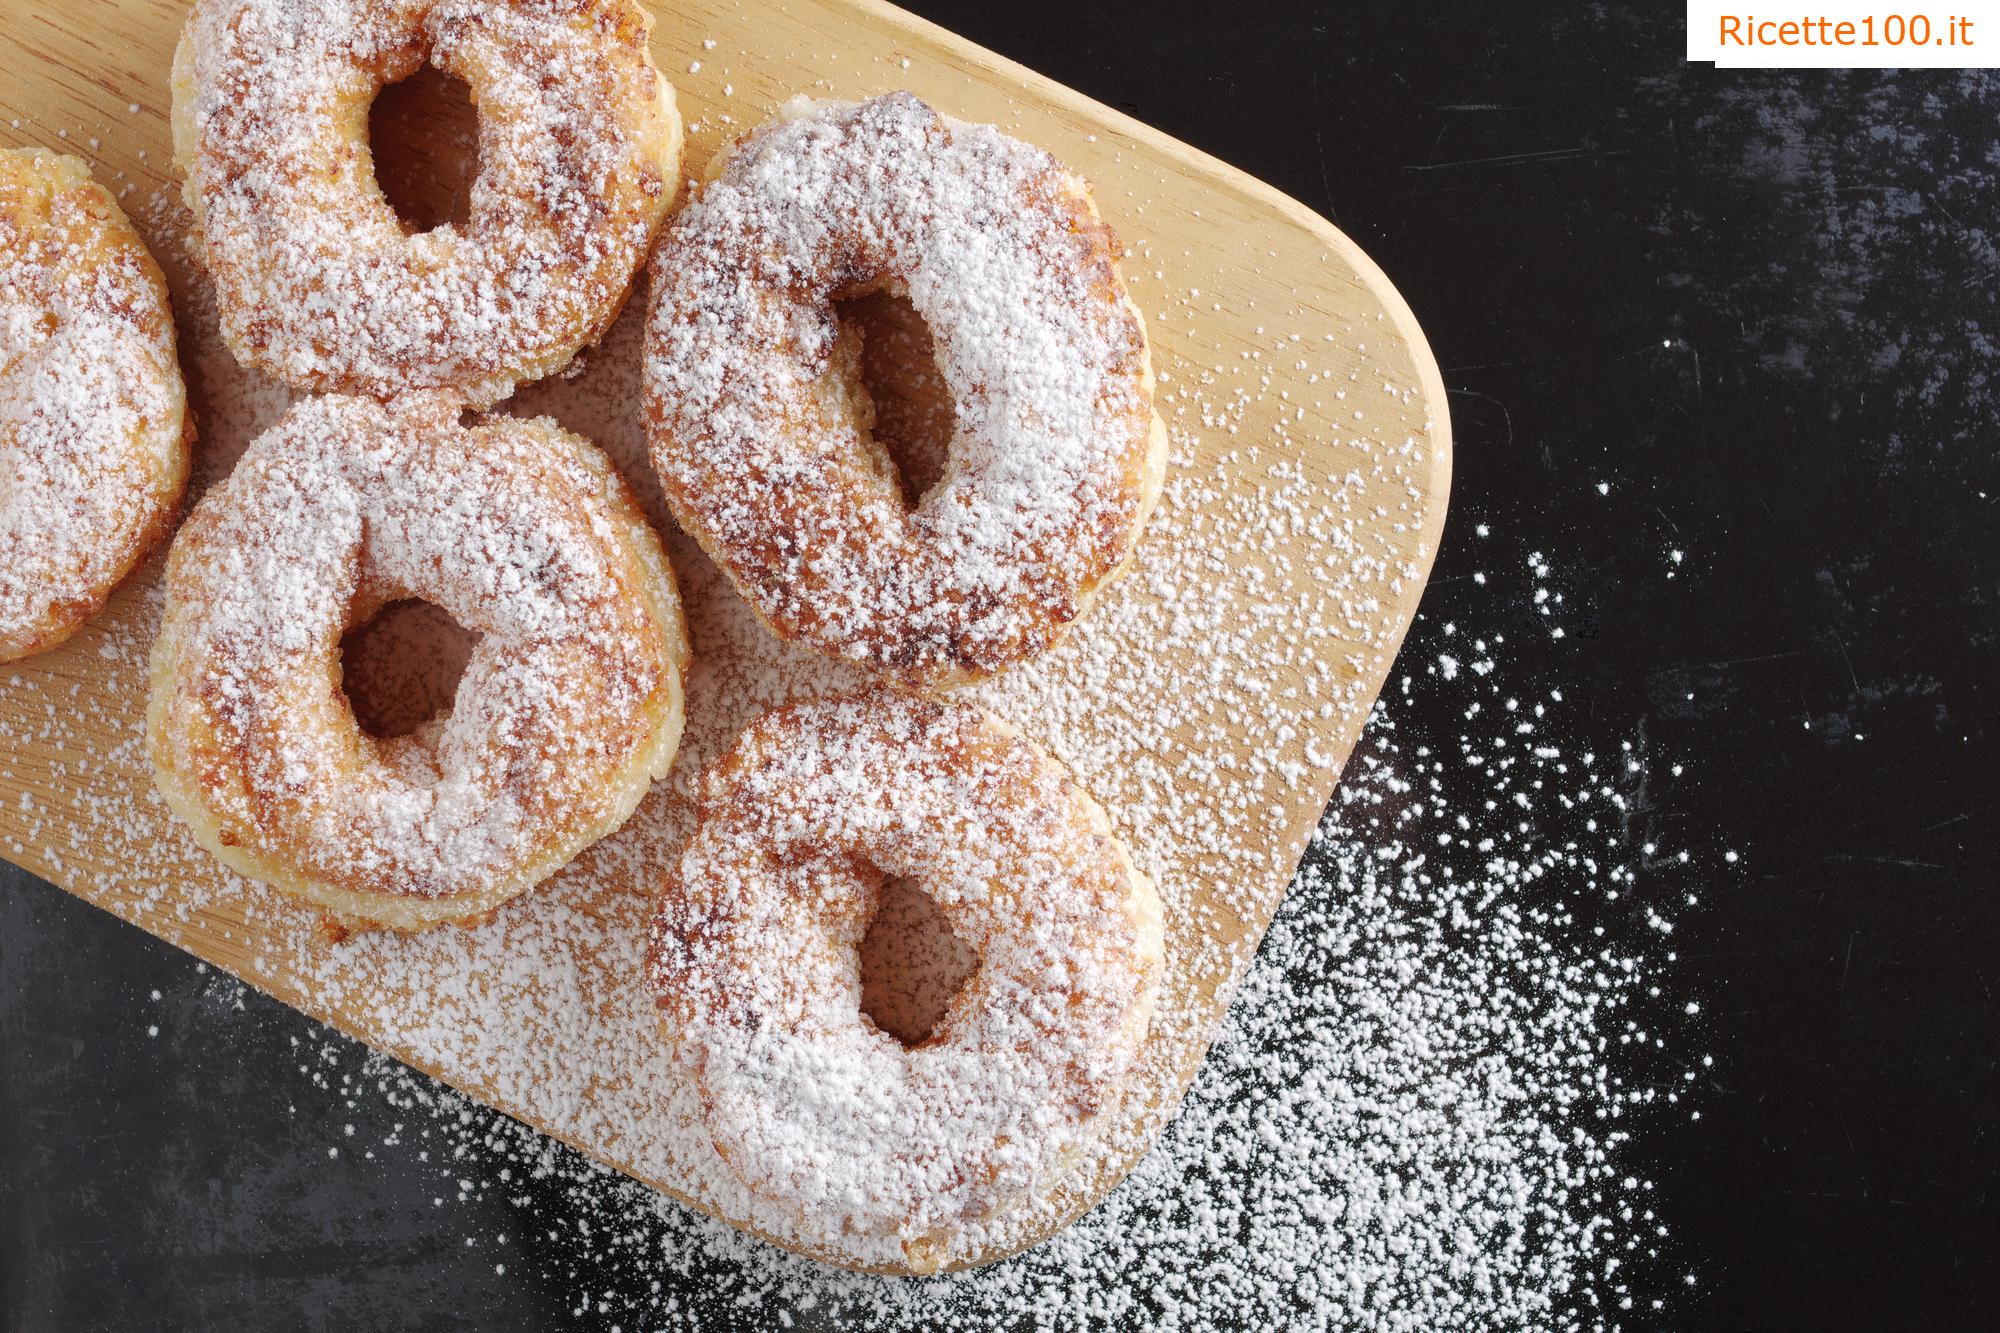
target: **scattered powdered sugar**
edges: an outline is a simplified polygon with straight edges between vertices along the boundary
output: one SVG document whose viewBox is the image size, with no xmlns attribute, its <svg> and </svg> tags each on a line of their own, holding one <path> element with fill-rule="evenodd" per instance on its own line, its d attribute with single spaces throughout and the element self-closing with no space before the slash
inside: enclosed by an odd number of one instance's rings
<svg viewBox="0 0 2000 1333">
<path fill-rule="evenodd" d="M 1434 447 L 1420 392 L 1375 318 L 1301 296 L 1279 329 L 1207 345 L 1193 329 L 1166 332 L 1160 407 L 1171 434 L 1172 468 L 1133 565 L 1059 647 L 972 693 L 1065 763 L 1158 886 L 1165 917 L 1163 988 L 1128 1094 L 1055 1189 L 1022 1205 L 988 1235 L 992 1254 L 1033 1242 L 1072 1219 L 1142 1154 L 1167 1122 L 1316 813 L 1329 776 L 1398 640 L 1402 602 L 1421 575 L 1433 516 Z M 93 627 L 88 645 L 105 663 L 86 678 L 19 676 L 0 733 L 13 753 L 0 780 L 35 794 L 33 809 L 0 809 L 7 851 L 167 939 L 225 953 L 244 978 L 455 1081 L 723 1217 L 801 1244 L 792 1215 L 755 1195 L 718 1156 L 699 1122 L 700 1100 L 660 1030 L 642 974 L 650 896 L 686 835 L 693 780 L 768 708 L 865 684 L 858 669 L 781 644 L 665 515 L 638 422 L 643 327 L 635 312 L 622 319 L 579 374 L 524 389 L 508 410 L 549 417 L 606 447 L 667 534 L 695 653 L 686 681 L 688 721 L 676 765 L 619 830 L 479 927 L 329 940 L 293 901 L 220 870 L 152 796 L 135 700 L 158 616 L 157 588 Z M 218 346 L 210 298 L 178 262 L 210 468 L 241 451 L 244 434 L 281 409 L 283 395 L 233 367 Z M 1400 385 L 1361 421 L 1347 400 L 1362 383 Z M 177 257 L 182 214 L 160 207 L 158 250 Z M 845 1257 L 865 1264 L 895 1256 L 858 1238 Z M 1163 324 L 1179 307 L 1160 296 Z"/>
<path fill-rule="evenodd" d="M 105 603 L 113 587 L 164 531 L 185 478 L 184 396 L 174 360 L 174 331 L 160 279 L 137 236 L 77 159 L 29 150 L 0 153 L 0 461 L 0 660 L 52 645 Z"/>
<path fill-rule="evenodd" d="M 1140 242 L 1141 295 L 1157 328 L 1174 466 L 1133 568 L 1060 648 L 972 693 L 1068 764 L 1161 888 L 1167 977 L 1132 1099 L 1076 1168 L 1077 1184 L 1029 1207 L 995 1246 L 1036 1241 L 1136 1158 L 1138 1168 L 1098 1209 L 1023 1256 L 955 1277 L 896 1282 L 842 1273 L 780 1251 L 620 1177 L 379 1057 L 336 1077 L 412 1107 L 413 1139 L 444 1143 L 463 1192 L 543 1190 L 535 1264 L 559 1284 L 623 1260 L 632 1326 L 758 1328 L 818 1322 L 1206 1329 L 1228 1319 L 1290 1328 L 1610 1325 L 1662 1258 L 1628 1135 L 1665 1110 L 1679 1072 L 1648 1007 L 1671 952 L 1661 879 L 1685 873 L 1634 850 L 1628 792 L 1650 761 L 1643 753 L 1590 754 L 1565 734 L 1555 692 L 1510 687 L 1497 647 L 1442 636 L 1433 663 L 1397 682 L 1248 978 L 1252 941 L 1302 832 L 1299 792 L 1318 793 L 1395 643 L 1401 595 L 1422 572 L 1433 444 L 1378 313 L 1343 315 L 1318 291 L 1272 301 L 1255 332 L 1203 333 L 1213 295 L 1161 287 L 1174 258 Z M 767 707 L 854 687 L 861 673 L 778 644 L 690 540 L 668 532 L 696 646 L 682 758 L 625 827 L 478 928 L 327 941 L 288 900 L 216 869 L 148 792 L 136 698 L 159 611 L 157 587 L 88 630 L 89 676 L 23 669 L 9 680 L 0 779 L 27 799 L 0 810 L 5 848 L 156 933 L 227 956 L 240 974 L 731 1218 L 785 1238 L 790 1224 L 716 1157 L 642 983 L 649 895 L 685 838 L 694 777 Z M 577 377 L 530 386 L 508 410 L 552 416 L 606 446 L 664 525 L 638 431 L 639 321 L 623 319 Z M 283 395 L 234 369 L 216 336 L 212 298 L 184 273 L 179 288 L 212 474 L 283 407 Z M 1413 734 L 1400 696 L 1461 692 L 1463 734 Z M 1238 1001 L 1176 1120 L 1174 1091 L 1206 1046 L 1218 991 Z M 1226 261 L 1248 275 L 1266 260 L 1249 231 Z M 396 1153 L 402 1144 L 350 1145 L 343 1133 L 332 1151 Z M 612 1297 L 580 1286 L 577 1306 L 601 1313 Z M 178 219 L 162 208 L 156 239 L 167 254 Z M 354 1048 L 330 1041 L 327 1069 L 352 1065 Z"/>
<path fill-rule="evenodd" d="M 647 46 L 650 18 L 629 0 L 509 3 L 473 0 L 201 0 L 188 20 L 176 76 L 176 152 L 201 234 L 203 260 L 218 282 L 224 335 L 239 355 L 266 372 L 310 389 L 384 394 L 412 387 L 452 389 L 477 404 L 503 397 L 516 382 L 552 373 L 600 333 L 620 307 L 677 185 L 680 131 L 671 91 L 653 68 Z M 349 139 L 377 88 L 411 75 L 427 60 L 467 81 L 480 104 L 480 168 L 468 223 L 408 236 L 377 188 L 370 154 Z"/>
<path fill-rule="evenodd" d="M 1479 668 L 1448 681 L 1435 662 L 1400 678 L 1380 707 L 1188 1098 L 1158 1144 L 1101 1206 L 1039 1248 L 990 1267 L 922 1281 L 846 1275 L 760 1245 L 343 1038 L 329 1037 L 301 1069 L 351 1105 L 376 1098 L 407 1114 L 382 1154 L 445 1179 L 443 1209 L 495 1195 L 511 1201 L 514 1221 L 494 1250 L 603 1322 L 629 1329 L 913 1328 L 1140 1329 L 1193 1333 L 1225 1326 L 1418 1332 L 1446 1328 L 1604 1329 L 1651 1321 L 1682 1287 L 1634 1137 L 1681 1107 L 1692 1047 L 1684 1007 L 1672 995 L 1674 925 L 1669 913 L 1711 858 L 1646 842 L 1642 795 L 1660 760 L 1632 742 L 1595 751 L 1557 689 L 1512 681 L 1498 640 L 1460 647 Z M 1405 719 L 1457 716 L 1457 727 Z"/>
</svg>

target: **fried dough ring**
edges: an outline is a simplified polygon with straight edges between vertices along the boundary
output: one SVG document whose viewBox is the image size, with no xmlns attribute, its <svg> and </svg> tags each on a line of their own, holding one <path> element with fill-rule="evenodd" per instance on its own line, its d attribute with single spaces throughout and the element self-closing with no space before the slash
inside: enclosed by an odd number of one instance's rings
<svg viewBox="0 0 2000 1333">
<path fill-rule="evenodd" d="M 927 686 L 975 679 L 1048 649 L 1127 560 L 1162 485 L 1167 437 L 1152 407 L 1154 379 L 1143 321 L 1116 272 L 1117 244 L 1081 181 L 1046 154 L 987 127 L 950 123 L 909 93 L 852 104 L 802 104 L 732 146 L 656 251 L 647 351 L 647 422 L 651 454 L 675 514 L 778 635 Z M 836 301 L 882 292 L 905 297 L 931 328 L 939 374 L 956 405 L 944 476 L 922 496 L 908 495 L 874 430 L 874 408 L 860 385 L 858 340 L 837 315 Z"/>
<path fill-rule="evenodd" d="M 703 1122 L 719 1153 L 753 1193 L 786 1209 L 804 1242 L 831 1257 L 853 1254 L 856 1240 L 914 1272 L 932 1271 L 977 1248 L 977 1232 L 1050 1185 L 1080 1157 L 1086 1135 L 1123 1092 L 1156 1004 L 1162 949 L 1161 905 L 1150 881 L 1135 868 L 1104 814 L 1055 760 L 974 705 L 881 691 L 780 709 L 755 722 L 703 782 L 696 827 L 659 900 L 649 969 L 659 1004 L 702 1093 Z M 888 878 L 922 887 L 978 961 L 926 1041 L 909 1049 L 861 1014 L 857 951 Z"/>
<path fill-rule="evenodd" d="M 406 390 L 450 390 L 475 407 L 490 404 L 520 383 L 558 371 L 614 320 L 677 188 L 682 131 L 671 90 L 647 50 L 652 18 L 630 0 L 198 0 L 183 29 L 174 64 L 173 137 L 203 261 L 215 283 L 223 336 L 242 362 L 303 389 L 388 396 Z M 468 224 L 408 235 L 379 190 L 368 142 L 368 111 L 379 88 L 412 75 L 426 60 L 469 85 L 480 112 L 479 163 Z"/>
<path fill-rule="evenodd" d="M 167 531 L 179 506 L 194 430 L 178 365 L 169 296 L 161 272 L 116 202 L 75 157 L 28 149 L 0 152 L 0 663 L 60 644 L 103 607 L 112 591 Z"/>
<path fill-rule="evenodd" d="M 497 417 L 466 427 L 446 400 L 416 400 L 393 410 L 359 397 L 306 399 L 253 444 L 232 475 L 197 506 L 170 554 L 164 620 L 153 654 L 148 740 L 159 789 L 203 845 L 233 868 L 355 920 L 408 929 L 480 915 L 540 881 L 626 819 L 652 780 L 668 771 L 681 734 L 687 641 L 675 583 L 658 540 L 623 481 L 597 449 L 548 421 Z M 478 636 L 450 712 L 394 740 L 364 735 L 342 690 L 341 636 L 390 601 L 425 598 Z"/>
</svg>

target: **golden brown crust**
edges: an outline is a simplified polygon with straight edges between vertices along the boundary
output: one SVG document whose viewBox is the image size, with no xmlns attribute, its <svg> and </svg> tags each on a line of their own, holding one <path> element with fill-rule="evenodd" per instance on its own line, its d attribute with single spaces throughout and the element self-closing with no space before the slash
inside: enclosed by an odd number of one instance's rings
<svg viewBox="0 0 2000 1333">
<path fill-rule="evenodd" d="M 753 1192 L 788 1209 L 807 1243 L 879 1264 L 885 1243 L 910 1271 L 931 1272 L 978 1248 L 980 1232 L 1047 1188 L 1079 1159 L 1090 1131 L 1119 1101 L 1152 1018 L 1163 961 L 1160 900 L 1113 832 L 1106 816 L 1060 765 L 1005 724 L 969 704 L 880 691 L 780 709 L 758 720 L 702 781 L 696 827 L 661 897 L 652 939 L 651 976 L 663 1015 L 703 1093 L 703 1120 L 718 1152 Z M 860 1014 L 856 953 L 889 878 L 921 887 L 977 961 L 926 1040 L 907 1049 Z"/>
<path fill-rule="evenodd" d="M 682 130 L 672 91 L 649 57 L 650 14 L 629 0 L 335 0 L 317 8 L 268 0 L 198 0 L 184 27 L 174 62 L 174 140 L 204 264 L 215 281 L 224 337 L 243 362 L 307 390 L 388 396 L 409 389 L 451 391 L 477 407 L 561 368 L 614 320 L 678 186 Z M 406 78 L 427 60 L 468 83 L 480 108 L 480 163 L 468 224 L 408 235 L 378 189 L 367 141 L 368 107 L 380 86 Z"/>
<path fill-rule="evenodd" d="M 1118 245 L 1080 180 L 1042 153 L 986 127 L 951 123 L 906 93 L 855 104 L 801 104 L 717 156 L 711 179 L 656 252 L 647 369 L 647 427 L 654 461 L 675 514 L 778 636 L 869 665 L 910 683 L 938 686 L 979 678 L 1053 647 L 1093 597 L 1125 567 L 1162 484 L 1166 452 L 1144 324 L 1117 271 Z M 920 497 L 909 495 L 875 430 L 875 410 L 859 386 L 859 352 L 834 303 L 880 292 L 907 299 L 931 326 L 939 373 L 960 410 L 941 478 Z"/>
<path fill-rule="evenodd" d="M 0 661 L 14 660 L 59 644 L 104 606 L 112 591 L 171 528 L 185 484 L 194 427 L 179 371 L 169 296 L 160 270 L 117 203 L 77 158 L 26 149 L 0 152 L 0 448 L 10 480 L 0 487 Z"/>
<path fill-rule="evenodd" d="M 364 399 L 314 399 L 299 404 L 196 509 L 169 558 L 166 612 L 154 651 L 148 737 L 159 789 L 204 845 L 230 866 L 354 921 L 408 928 L 476 917 L 537 883 L 620 823 L 671 763 L 681 731 L 688 641 L 666 557 L 629 490 L 597 449 L 548 422 L 495 418 L 463 428 L 448 401 L 419 399 L 391 411 Z M 413 596 L 434 602 L 479 638 L 451 713 L 393 740 L 362 734 L 341 690 L 340 636 L 383 604 Z"/>
</svg>

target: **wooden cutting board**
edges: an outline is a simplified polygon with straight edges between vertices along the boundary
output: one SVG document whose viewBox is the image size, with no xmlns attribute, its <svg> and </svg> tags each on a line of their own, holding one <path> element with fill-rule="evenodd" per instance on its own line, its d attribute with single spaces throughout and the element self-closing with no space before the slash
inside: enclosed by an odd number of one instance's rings
<svg viewBox="0 0 2000 1333">
<path fill-rule="evenodd" d="M 907 87 L 955 118 L 995 123 L 1080 169 L 1129 250 L 1125 273 L 1150 323 L 1175 464 L 1135 572 L 1104 598 L 1065 648 L 977 693 L 1073 765 L 1161 885 L 1168 912 L 1168 986 L 1138 1085 L 1090 1158 L 1052 1197 L 966 1260 L 980 1263 L 1033 1243 L 1081 1214 L 1122 1177 L 1172 1114 L 1329 798 L 1414 612 L 1443 524 L 1451 454 L 1444 392 L 1434 361 L 1406 304 L 1356 245 L 1300 204 L 1201 153 L 912 16 L 867 0 L 750 4 L 656 1 L 655 54 L 690 126 L 687 171 L 795 94 L 852 98 Z M 101 618 L 63 648 L 0 671 L 0 847 L 8 858 L 300 1008 L 688 1202 L 795 1248 L 813 1249 L 744 1197 L 701 1141 L 636 974 L 648 892 L 682 830 L 688 780 L 762 706 L 843 684 L 840 674 L 776 649 L 690 543 L 668 532 L 696 644 L 688 732 L 678 767 L 621 832 L 481 928 L 330 940 L 307 912 L 219 870 L 152 798 L 142 739 L 145 656 L 157 618 L 158 559 L 132 579 Z M 197 474 L 212 480 L 284 402 L 221 352 L 203 280 L 184 260 L 168 129 L 168 67 L 184 8 L 173 0 L 0 0 L 0 37 L 12 51 L 0 89 L 0 141 L 60 148 L 88 159 L 147 234 L 173 285 L 191 394 L 203 417 Z M 629 312 L 578 379 L 524 390 L 520 409 L 550 413 L 605 445 L 659 513 L 637 432 L 637 320 Z M 377 144 L 384 179 L 439 190 L 464 171 L 466 131 L 433 89 L 397 92 Z M 821 1252 L 821 1258 L 894 1270 L 879 1258 Z"/>
</svg>

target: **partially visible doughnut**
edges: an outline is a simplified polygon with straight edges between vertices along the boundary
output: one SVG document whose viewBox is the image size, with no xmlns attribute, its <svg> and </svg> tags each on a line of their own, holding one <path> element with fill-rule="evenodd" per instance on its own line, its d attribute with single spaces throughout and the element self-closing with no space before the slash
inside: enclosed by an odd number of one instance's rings
<svg viewBox="0 0 2000 1333">
<path fill-rule="evenodd" d="M 780 709 L 755 722 L 702 782 L 696 826 L 661 895 L 652 939 L 651 979 L 668 1028 L 700 1088 L 703 1122 L 719 1153 L 753 1193 L 782 1207 L 806 1244 L 836 1260 L 871 1242 L 910 1271 L 931 1272 L 977 1249 L 979 1232 L 1054 1183 L 1081 1155 L 1088 1133 L 1122 1096 L 1155 1007 L 1162 962 L 1161 904 L 1096 805 L 1056 761 L 975 705 L 882 691 Z M 889 878 L 923 889 L 978 961 L 926 1041 L 908 1049 L 862 1014 L 857 952 Z"/>
<path fill-rule="evenodd" d="M 1152 407 L 1154 379 L 1143 321 L 1116 272 L 1117 244 L 1082 182 L 1045 153 L 985 127 L 948 122 L 909 93 L 852 104 L 801 104 L 734 144 L 655 252 L 647 355 L 647 423 L 651 454 L 674 512 L 777 634 L 929 686 L 977 678 L 1050 648 L 1129 557 L 1162 484 L 1166 434 Z M 837 316 L 835 302 L 885 291 L 906 298 L 931 328 L 939 373 L 956 404 L 955 426 L 942 478 L 923 496 L 905 494 L 859 382 L 859 338 Z"/>
<path fill-rule="evenodd" d="M 187 475 L 193 428 L 178 363 L 168 292 L 159 269 L 119 206 L 76 157 L 25 149 L 0 152 L 0 661 L 14 660 L 59 644 L 104 606 L 114 588 L 166 532 L 177 510 Z"/>
<path fill-rule="evenodd" d="M 477 407 L 564 366 L 614 320 L 677 188 L 682 132 L 671 89 L 650 61 L 648 12 L 630 0 L 197 0 L 183 29 L 174 64 L 173 137 L 203 261 L 215 284 L 223 336 L 242 362 L 306 390 L 388 396 L 407 389 L 447 389 Z M 468 224 L 408 235 L 378 188 L 367 136 L 369 107 L 380 87 L 412 75 L 426 60 L 469 85 L 479 110 L 479 165 Z"/>
<path fill-rule="evenodd" d="M 669 770 L 682 728 L 687 639 L 674 580 L 659 542 L 626 485 L 596 448 L 547 421 L 497 417 L 464 427 L 448 400 L 413 398 L 393 409 L 359 397 L 301 400 L 196 507 L 169 555 L 164 619 L 153 654 L 148 739 L 159 790 L 204 846 L 233 868 L 355 921 L 407 928 L 478 916 L 537 883 L 625 820 L 653 780 Z M 363 734 L 342 689 L 341 636 L 386 604 L 415 597 L 435 604 L 478 638 L 449 713 L 393 740 Z"/>
</svg>

